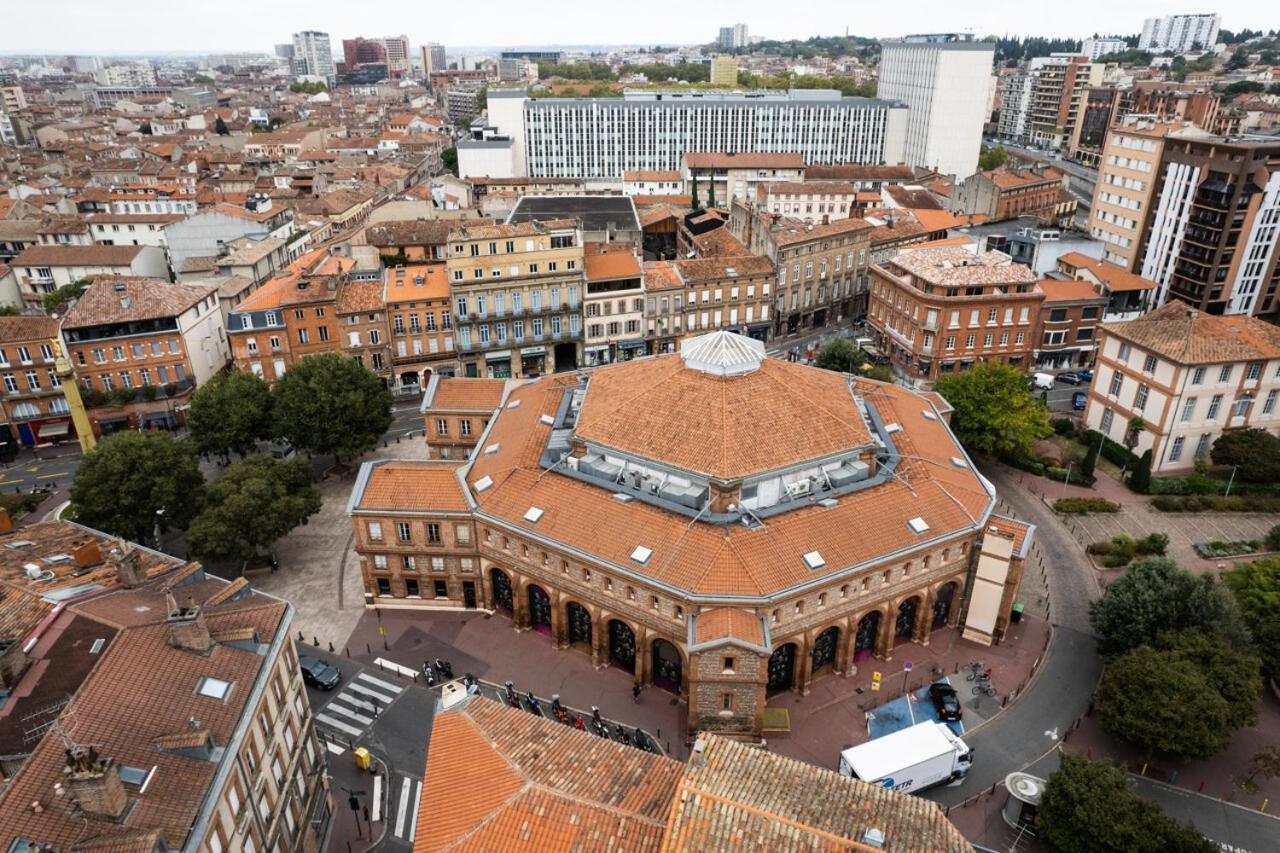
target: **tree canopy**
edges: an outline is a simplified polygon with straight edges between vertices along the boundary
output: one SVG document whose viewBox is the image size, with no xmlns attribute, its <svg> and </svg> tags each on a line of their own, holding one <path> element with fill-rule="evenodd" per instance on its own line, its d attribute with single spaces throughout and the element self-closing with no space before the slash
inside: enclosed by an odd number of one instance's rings
<svg viewBox="0 0 1280 853">
<path fill-rule="evenodd" d="M 1241 564 L 1224 574 L 1226 585 L 1231 591 L 1262 660 L 1264 671 L 1272 679 L 1280 679 L 1280 607 L 1280 557 L 1270 557 Z"/>
<path fill-rule="evenodd" d="M 457 148 L 454 146 L 449 146 L 441 151 L 441 158 L 442 164 L 447 171 L 456 176 L 458 172 L 458 159 Z"/>
<path fill-rule="evenodd" d="M 274 390 L 273 405 L 276 435 L 287 439 L 293 446 L 314 454 L 331 454 L 340 460 L 349 459 L 376 447 L 378 440 L 391 424 L 391 395 L 376 376 L 360 364 L 336 353 L 323 353 L 306 357 L 277 380 Z"/>
<path fill-rule="evenodd" d="M 1165 815 L 1155 803 L 1139 797 L 1129 788 L 1125 772 L 1111 763 L 1063 753 L 1060 767 L 1049 778 L 1037 812 L 1038 834 L 1060 853 L 1212 853 L 1219 848 L 1189 825 L 1182 825 Z"/>
<path fill-rule="evenodd" d="M 1026 376 L 1019 368 L 993 361 L 980 362 L 964 372 L 945 375 L 935 383 L 934 388 L 954 409 L 951 420 L 952 429 L 968 450 L 995 455 L 1014 455 L 1027 453 L 1035 440 L 1052 435 L 1047 409 L 1033 397 L 1028 389 Z"/>
<path fill-rule="evenodd" d="M 1110 584 L 1103 596 L 1090 604 L 1090 621 L 1098 641 L 1099 653 L 1109 656 L 1120 655 L 1141 645 L 1153 643 L 1162 632 L 1196 629 L 1222 637 L 1235 646 L 1248 646 L 1248 634 L 1235 603 L 1227 589 L 1210 574 L 1195 575 L 1180 568 L 1170 558 L 1150 557 L 1132 563 L 1124 575 Z"/>
<path fill-rule="evenodd" d="M 270 437 L 272 425 L 271 416 L 271 392 L 265 381 L 256 375 L 246 371 L 236 371 L 207 382 L 196 390 L 191 399 L 188 422 L 192 437 L 200 451 L 223 454 L 232 452 L 246 454 L 254 450 L 258 441 Z"/>
<path fill-rule="evenodd" d="M 215 121 L 215 134 L 223 136 L 229 135 L 229 130 L 223 118 L 219 114 Z"/>
<path fill-rule="evenodd" d="M 815 358 L 814 365 L 822 369 L 855 374 L 882 381 L 893 381 L 892 371 L 885 367 L 871 364 L 866 354 L 857 344 L 845 337 L 837 337 L 822 347 Z"/>
<path fill-rule="evenodd" d="M 1142 645 L 1108 662 L 1094 703 L 1102 724 L 1109 731 L 1150 754 L 1157 751 L 1180 758 L 1208 758 L 1228 746 L 1237 730 L 1256 721 L 1258 696 L 1262 687 L 1259 658 L 1234 648 L 1219 638 L 1195 630 L 1162 634 L 1155 646 Z"/>
<path fill-rule="evenodd" d="M 320 81 L 315 81 L 303 82 L 299 81 L 290 84 L 288 88 L 290 92 L 310 95 L 314 95 L 328 90 L 326 84 Z"/>
<path fill-rule="evenodd" d="M 188 444 L 173 439 L 168 433 L 151 433 L 129 430 L 112 435 L 83 457 L 71 489 L 71 499 L 78 522 L 133 541 L 154 543 L 157 523 L 161 532 L 185 527 L 198 508 L 203 488 L 203 478 Z"/>
<path fill-rule="evenodd" d="M 53 314 L 62 312 L 69 302 L 82 296 L 91 282 L 87 279 L 79 279 L 61 286 L 43 296 L 42 303 L 46 313 Z"/>
<path fill-rule="evenodd" d="M 1250 482 L 1272 482 L 1280 478 L 1280 439 L 1266 430 L 1258 428 L 1250 428 L 1225 432 L 1214 441 L 1210 453 L 1210 458 L 1215 464 L 1227 466 L 1238 466 L 1237 477 Z"/>
<path fill-rule="evenodd" d="M 311 469 L 304 463 L 296 460 L 281 461 L 265 455 L 251 456 L 232 465 L 207 487 L 203 508 L 187 528 L 186 539 L 193 555 L 204 561 L 245 561 L 260 553 L 321 508 L 320 492 L 312 485 Z"/>
<path fill-rule="evenodd" d="M 999 145 L 994 148 L 983 147 L 980 153 L 979 160 L 979 169 L 985 171 L 993 170 L 1003 165 L 1008 161 L 1009 157 L 1008 153 L 1002 145 Z"/>
</svg>

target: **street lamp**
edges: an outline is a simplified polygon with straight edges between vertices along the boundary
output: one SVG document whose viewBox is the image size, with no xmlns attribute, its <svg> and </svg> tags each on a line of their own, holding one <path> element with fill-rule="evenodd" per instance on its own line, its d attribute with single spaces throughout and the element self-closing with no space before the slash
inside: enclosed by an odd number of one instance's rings
<svg viewBox="0 0 1280 853">
<path fill-rule="evenodd" d="M 1075 460 L 1070 460 L 1064 477 L 1064 481 L 1062 489 L 1062 498 L 1066 499 L 1067 488 L 1069 484 L 1070 474 Z"/>
<path fill-rule="evenodd" d="M 154 537 L 157 550 L 161 550 L 161 523 L 165 510 L 161 508 L 155 511 L 154 530 Z"/>
<path fill-rule="evenodd" d="M 1231 488 L 1233 484 L 1234 480 L 1238 467 L 1238 465 L 1233 465 L 1232 470 L 1227 487 L 1224 493 L 1224 496 L 1229 496 Z"/>
</svg>

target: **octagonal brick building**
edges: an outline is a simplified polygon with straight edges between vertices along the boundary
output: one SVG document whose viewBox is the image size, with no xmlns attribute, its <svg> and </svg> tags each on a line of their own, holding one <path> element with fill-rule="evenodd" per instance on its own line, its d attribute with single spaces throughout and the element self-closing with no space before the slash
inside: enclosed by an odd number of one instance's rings
<svg viewBox="0 0 1280 853">
<path fill-rule="evenodd" d="M 1035 528 L 995 514 L 995 489 L 977 470 L 948 427 L 949 407 L 940 396 L 766 357 L 762 343 L 733 333 L 719 332 L 684 340 L 678 353 L 530 380 L 434 379 L 423 405 L 429 435 L 474 436 L 468 458 L 365 462 L 348 503 L 369 606 L 487 610 L 510 619 L 516 630 L 545 633 L 556 648 L 631 672 L 638 684 L 671 690 L 687 702 L 689 731 L 707 730 L 744 739 L 759 739 L 768 695 L 786 690 L 807 691 L 815 678 L 853 673 L 866 659 L 890 660 L 905 643 L 927 645 L 934 630 L 958 626 L 965 639 L 987 645 L 1003 636 Z"/>
</svg>

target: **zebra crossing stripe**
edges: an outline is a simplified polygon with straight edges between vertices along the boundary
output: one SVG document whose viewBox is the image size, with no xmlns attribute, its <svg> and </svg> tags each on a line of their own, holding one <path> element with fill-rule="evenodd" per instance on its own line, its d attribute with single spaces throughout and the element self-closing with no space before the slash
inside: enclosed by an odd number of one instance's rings
<svg viewBox="0 0 1280 853">
<path fill-rule="evenodd" d="M 405 840 L 412 842 L 416 835 L 416 829 L 422 792 L 422 783 L 420 781 L 415 784 L 415 794 L 411 814 L 409 831 Z"/>
<path fill-rule="evenodd" d="M 413 781 L 403 776 L 403 783 L 400 794 L 398 811 L 396 820 L 395 835 L 400 838 L 404 838 L 404 830 L 407 813 L 407 807 L 408 801 L 413 785 Z"/>
<path fill-rule="evenodd" d="M 388 682 L 371 676 L 362 672 L 357 675 L 357 679 L 368 683 L 374 686 L 390 692 L 394 695 L 398 695 L 403 689 L 400 685 Z"/>
<path fill-rule="evenodd" d="M 354 720 L 366 726 L 373 722 L 373 718 L 359 714 L 340 705 L 335 702 L 332 702 L 324 708 L 326 712 L 334 712 Z"/>
<path fill-rule="evenodd" d="M 336 729 L 345 732 L 354 737 L 358 737 L 363 733 L 362 729 L 359 729 L 346 723 L 335 719 L 324 713 L 320 713 L 315 715 L 314 719 Z"/>
<path fill-rule="evenodd" d="M 361 695 L 371 697 L 386 705 L 390 704 L 395 699 L 398 694 L 387 695 L 356 684 L 352 684 L 348 686 L 348 691 L 352 691 Z"/>
<path fill-rule="evenodd" d="M 334 701 L 340 701 L 356 708 L 372 712 L 376 710 L 372 704 L 362 699 L 357 695 L 344 692 L 334 699 Z"/>
</svg>

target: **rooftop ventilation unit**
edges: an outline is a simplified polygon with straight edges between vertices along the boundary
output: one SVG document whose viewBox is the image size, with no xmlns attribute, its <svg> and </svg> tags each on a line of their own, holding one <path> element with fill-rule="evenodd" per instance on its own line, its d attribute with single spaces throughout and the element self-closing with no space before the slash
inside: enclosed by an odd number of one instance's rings
<svg viewBox="0 0 1280 853">
<path fill-rule="evenodd" d="M 644 546 L 637 546 L 630 555 L 631 560 L 641 565 L 646 565 L 653 553 L 651 549 Z"/>
<path fill-rule="evenodd" d="M 812 551 L 804 554 L 802 558 L 807 567 L 811 570 L 816 570 L 826 566 L 825 560 L 818 551 Z"/>
<path fill-rule="evenodd" d="M 550 415 L 544 414 L 540 416 L 539 421 L 541 424 L 550 426 L 554 424 L 554 418 Z"/>
<path fill-rule="evenodd" d="M 629 503 L 635 499 L 632 495 L 624 493 L 614 493 L 611 498 L 621 503 Z"/>
<path fill-rule="evenodd" d="M 920 517 L 914 517 L 908 521 L 908 524 L 914 533 L 919 534 L 926 532 L 929 528 L 928 524 Z"/>
<path fill-rule="evenodd" d="M 838 501 L 832 498 L 826 498 L 819 501 L 818 502 L 819 505 L 825 508 L 833 508 L 838 506 Z"/>
<path fill-rule="evenodd" d="M 922 414 L 925 418 L 929 420 L 936 421 L 937 417 L 933 411 L 925 409 L 927 410 L 922 410 Z"/>
<path fill-rule="evenodd" d="M 477 481 L 473 484 L 477 493 L 483 492 L 493 486 L 493 481 L 491 477 L 486 475 L 486 476 Z"/>
<path fill-rule="evenodd" d="M 951 462 L 955 467 L 962 468 L 968 468 L 968 464 L 963 458 L 954 456 L 951 458 Z"/>
<path fill-rule="evenodd" d="M 500 450 L 500 443 L 496 443 L 489 445 L 485 448 L 484 453 L 486 455 L 492 455 L 496 453 Z"/>
<path fill-rule="evenodd" d="M 895 422 L 896 423 L 890 423 L 885 425 L 885 432 L 891 434 L 901 431 L 902 428 L 901 425 Z"/>
<path fill-rule="evenodd" d="M 521 400 L 517 399 L 508 403 L 506 409 L 515 409 L 519 407 L 521 403 Z"/>
<path fill-rule="evenodd" d="M 523 518 L 530 523 L 537 523 L 545 512 L 541 508 L 535 507 L 530 507 L 524 514 Z"/>
</svg>

